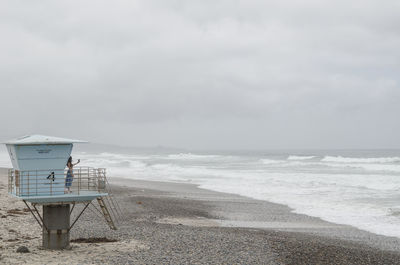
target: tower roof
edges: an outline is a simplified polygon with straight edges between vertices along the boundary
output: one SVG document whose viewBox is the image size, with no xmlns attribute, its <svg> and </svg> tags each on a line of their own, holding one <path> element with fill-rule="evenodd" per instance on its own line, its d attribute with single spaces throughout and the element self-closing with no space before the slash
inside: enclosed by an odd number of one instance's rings
<svg viewBox="0 0 400 265">
<path fill-rule="evenodd" d="M 87 141 L 85 141 L 73 139 L 62 138 L 50 136 L 40 135 L 26 135 L 28 136 L 24 136 L 5 142 L 5 144 L 25 145 L 44 144 L 62 144 L 81 143 L 87 143 Z"/>
</svg>

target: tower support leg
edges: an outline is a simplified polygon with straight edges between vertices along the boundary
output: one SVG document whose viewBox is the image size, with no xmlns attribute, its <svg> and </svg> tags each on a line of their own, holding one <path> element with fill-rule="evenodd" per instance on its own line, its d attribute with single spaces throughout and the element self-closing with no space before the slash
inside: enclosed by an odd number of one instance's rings
<svg viewBox="0 0 400 265">
<path fill-rule="evenodd" d="M 43 242 L 43 247 L 49 249 L 63 249 L 69 246 L 70 236 L 69 232 L 70 224 L 70 204 L 64 205 L 43 205 Z"/>
</svg>

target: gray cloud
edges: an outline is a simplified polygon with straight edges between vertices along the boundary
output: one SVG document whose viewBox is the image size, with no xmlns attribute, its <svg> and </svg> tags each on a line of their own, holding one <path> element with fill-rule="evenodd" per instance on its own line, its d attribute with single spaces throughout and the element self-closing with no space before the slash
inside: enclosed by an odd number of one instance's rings
<svg viewBox="0 0 400 265">
<path fill-rule="evenodd" d="M 194 148 L 400 148 L 400 143 L 396 134 L 400 128 L 398 120 L 400 92 L 398 70 L 400 66 L 399 1 L 293 1 L 120 1 L 43 1 L 39 3 L 26 1 L 3 1 L 0 5 L 0 75 L 2 139 L 24 134 L 36 133 L 83 138 L 100 142 L 146 146 L 163 145 Z"/>
</svg>

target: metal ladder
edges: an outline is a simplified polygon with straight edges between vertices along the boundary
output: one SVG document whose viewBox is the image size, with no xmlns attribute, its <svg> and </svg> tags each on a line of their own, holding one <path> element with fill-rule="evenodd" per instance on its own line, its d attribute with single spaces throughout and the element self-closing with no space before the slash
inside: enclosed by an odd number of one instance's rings
<svg viewBox="0 0 400 265">
<path fill-rule="evenodd" d="M 111 216 L 109 211 L 104 200 L 103 201 L 103 197 L 98 197 L 97 200 L 100 206 L 102 212 L 104 216 L 107 223 L 111 229 L 116 230 L 118 230 L 117 229 L 114 223 L 112 216 Z"/>
</svg>

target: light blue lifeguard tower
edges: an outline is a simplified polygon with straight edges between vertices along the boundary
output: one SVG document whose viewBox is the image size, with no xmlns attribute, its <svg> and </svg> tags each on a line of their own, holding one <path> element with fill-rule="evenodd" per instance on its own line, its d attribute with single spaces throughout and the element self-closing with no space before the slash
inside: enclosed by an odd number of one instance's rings
<svg viewBox="0 0 400 265">
<path fill-rule="evenodd" d="M 107 180 L 104 168 L 94 168 L 84 167 L 74 168 L 74 176 L 70 194 L 65 192 L 66 181 L 66 164 L 71 154 L 74 143 L 85 143 L 85 141 L 38 135 L 29 135 L 5 142 L 14 168 L 9 170 L 9 180 L 8 191 L 13 196 L 22 199 L 43 230 L 43 247 L 53 249 L 61 249 L 69 246 L 69 232 L 84 211 L 91 205 L 97 209 L 91 202 L 96 198 L 100 207 L 99 211 L 103 214 L 110 228 L 116 229 L 114 221 L 120 214 L 119 209 L 110 196 L 110 191 L 107 186 Z M 77 203 L 85 204 L 83 209 L 70 226 L 70 216 Z M 43 205 L 42 215 L 38 212 L 37 205 Z M 32 209 L 27 203 L 31 203 Z"/>
</svg>

